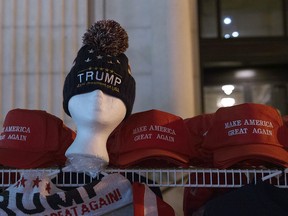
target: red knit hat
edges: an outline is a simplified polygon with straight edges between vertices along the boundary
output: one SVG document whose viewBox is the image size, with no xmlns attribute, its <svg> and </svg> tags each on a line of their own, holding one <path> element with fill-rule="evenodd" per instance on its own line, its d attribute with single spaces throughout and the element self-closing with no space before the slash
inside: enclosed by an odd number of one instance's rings
<svg viewBox="0 0 288 216">
<path fill-rule="evenodd" d="M 65 152 L 75 138 L 76 133 L 64 125 L 62 120 L 55 116 L 44 111 L 40 110 L 13 109 L 8 112 L 5 118 L 3 126 L 3 130 L 0 136 L 0 164 L 10 167 L 17 168 L 41 168 L 53 166 L 64 166 L 66 161 Z"/>
</svg>

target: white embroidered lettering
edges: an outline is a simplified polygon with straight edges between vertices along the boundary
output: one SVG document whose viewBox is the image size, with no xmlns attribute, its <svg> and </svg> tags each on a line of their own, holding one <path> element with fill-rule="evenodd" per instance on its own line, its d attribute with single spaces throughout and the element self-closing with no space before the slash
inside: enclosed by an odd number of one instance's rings
<svg viewBox="0 0 288 216">
<path fill-rule="evenodd" d="M 133 134 L 136 134 L 142 132 L 147 131 L 147 126 L 143 126 L 133 129 Z"/>
<path fill-rule="evenodd" d="M 253 128 L 253 132 L 252 133 L 260 134 L 272 136 L 273 135 L 272 130 L 265 129 L 259 128 Z"/>
<path fill-rule="evenodd" d="M 157 139 L 159 139 L 171 142 L 174 142 L 174 137 L 166 135 L 161 134 L 157 134 L 156 140 Z"/>
<path fill-rule="evenodd" d="M 238 129 L 229 130 L 228 132 L 228 136 L 232 136 L 242 134 L 247 134 L 248 130 L 247 128 L 236 128 Z"/>
<path fill-rule="evenodd" d="M 134 141 L 144 140 L 147 139 L 151 139 L 152 138 L 152 134 L 141 134 L 139 135 L 138 135 L 134 137 Z"/>
<path fill-rule="evenodd" d="M 235 120 L 233 121 L 224 123 L 225 129 L 238 126 L 241 126 L 241 120 Z"/>
</svg>

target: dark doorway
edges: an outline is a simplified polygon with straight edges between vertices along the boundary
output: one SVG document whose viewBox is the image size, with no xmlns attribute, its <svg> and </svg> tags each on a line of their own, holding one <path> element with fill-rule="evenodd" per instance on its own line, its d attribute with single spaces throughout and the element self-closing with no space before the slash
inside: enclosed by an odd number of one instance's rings
<svg viewBox="0 0 288 216">
<path fill-rule="evenodd" d="M 220 107 L 225 106 L 229 106 L 247 102 L 259 103 L 273 106 L 279 110 L 284 115 L 288 115 L 288 65 L 276 65 L 272 66 L 242 67 L 231 67 L 205 68 L 203 71 L 203 100 L 204 112 L 208 113 L 216 111 Z"/>
</svg>

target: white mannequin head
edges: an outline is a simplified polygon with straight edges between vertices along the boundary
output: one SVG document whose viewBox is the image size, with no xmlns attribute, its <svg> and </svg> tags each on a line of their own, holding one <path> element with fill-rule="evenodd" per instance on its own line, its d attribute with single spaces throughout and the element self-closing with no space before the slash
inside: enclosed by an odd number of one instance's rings
<svg viewBox="0 0 288 216">
<path fill-rule="evenodd" d="M 87 93 L 76 95 L 71 98 L 68 103 L 68 107 L 72 118 L 75 123 L 78 127 L 86 127 L 93 128 L 98 127 L 102 125 L 104 128 L 109 127 L 116 127 L 124 118 L 126 114 L 126 109 L 125 105 L 121 99 L 114 97 L 104 93 L 100 90 L 94 90 L 94 91 Z"/>
<path fill-rule="evenodd" d="M 82 45 L 78 52 L 71 68 L 65 79 L 63 89 L 63 108 L 66 114 L 72 117 L 77 126 L 77 134 L 75 139 L 71 146 L 67 150 L 65 154 L 69 161 L 83 171 L 89 169 L 91 164 L 91 170 L 95 170 L 95 165 L 103 164 L 107 164 L 109 160 L 106 148 L 106 144 L 108 137 L 123 119 L 128 117 L 132 113 L 135 97 L 136 87 L 136 83 L 131 73 L 128 57 L 124 54 L 128 47 L 128 35 L 124 28 L 117 22 L 113 20 L 107 19 L 95 22 L 82 36 Z"/>
<path fill-rule="evenodd" d="M 75 140 L 67 150 L 65 154 L 73 167 L 82 171 L 84 170 L 89 171 L 96 171 L 109 163 L 109 159 L 106 147 L 107 140 L 112 131 L 120 124 L 125 117 L 126 113 L 126 107 L 121 99 L 108 95 L 99 90 L 94 90 L 94 91 L 87 93 L 75 95 L 69 100 L 68 105 L 69 111 L 74 122 L 77 128 L 77 132 Z"/>
</svg>

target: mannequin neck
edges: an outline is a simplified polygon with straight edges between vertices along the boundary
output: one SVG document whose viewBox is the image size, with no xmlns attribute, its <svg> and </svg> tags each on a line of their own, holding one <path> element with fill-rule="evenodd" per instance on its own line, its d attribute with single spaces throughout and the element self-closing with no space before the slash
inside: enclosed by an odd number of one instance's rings
<svg viewBox="0 0 288 216">
<path fill-rule="evenodd" d="M 93 127 L 83 126 L 79 125 L 77 128 L 77 132 L 75 140 L 73 142 L 66 152 L 66 156 L 68 157 L 74 154 L 83 155 L 83 156 L 88 155 L 97 157 L 102 159 L 108 163 L 109 162 L 109 158 L 106 146 L 107 140 L 110 134 L 111 134 L 115 127 L 111 127 L 102 125 L 93 125 Z"/>
</svg>

